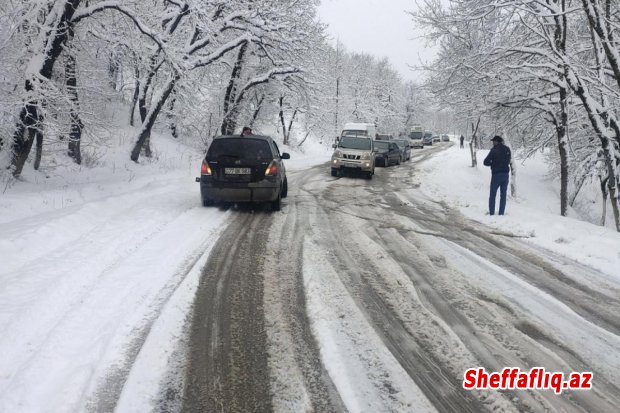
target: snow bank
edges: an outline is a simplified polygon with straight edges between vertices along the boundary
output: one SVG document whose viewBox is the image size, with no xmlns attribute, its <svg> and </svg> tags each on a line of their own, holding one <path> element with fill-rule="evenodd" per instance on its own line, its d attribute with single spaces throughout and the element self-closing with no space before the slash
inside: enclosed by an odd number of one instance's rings
<svg viewBox="0 0 620 413">
<path fill-rule="evenodd" d="M 491 175 L 490 168 L 483 166 L 482 161 L 489 151 L 481 150 L 478 154 L 479 164 L 478 168 L 472 168 L 469 148 L 461 149 L 455 144 L 426 162 L 420 167 L 421 171 L 420 181 L 422 190 L 436 199 L 442 200 L 461 211 L 465 216 L 494 228 L 521 236 L 528 242 L 534 245 L 543 247 L 597 269 L 620 281 L 620 234 L 613 229 L 599 226 L 570 217 L 559 216 L 559 201 L 558 190 L 552 181 L 547 178 L 548 170 L 541 156 L 517 163 L 517 185 L 518 193 L 516 198 L 509 195 L 505 216 L 489 216 L 487 208 Z M 496 206 L 500 203 L 498 192 Z"/>
</svg>

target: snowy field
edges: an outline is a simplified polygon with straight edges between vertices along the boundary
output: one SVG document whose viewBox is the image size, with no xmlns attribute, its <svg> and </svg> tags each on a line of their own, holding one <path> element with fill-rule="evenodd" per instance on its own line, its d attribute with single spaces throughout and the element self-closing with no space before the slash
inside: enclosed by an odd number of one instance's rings
<svg viewBox="0 0 620 413">
<path fill-rule="evenodd" d="M 27 169 L 20 180 L 6 184 L 0 196 L 0 309 L 0 411 L 84 411 L 97 399 L 98 408 L 116 406 L 118 411 L 149 411 L 171 367 L 178 364 L 178 350 L 183 346 L 183 332 L 201 272 L 214 243 L 226 225 L 230 212 L 217 208 L 203 208 L 199 203 L 197 176 L 202 156 L 199 151 L 159 134 L 153 139 L 156 158 L 138 165 L 128 160 L 129 144 L 110 151 L 94 168 L 60 167 L 46 173 Z M 557 215 L 558 202 L 553 185 L 545 180 L 545 165 L 536 160 L 519 166 L 519 198 L 508 200 L 506 217 L 485 216 L 490 171 L 485 167 L 469 168 L 469 152 L 453 146 L 424 164 L 420 178 L 424 192 L 458 208 L 465 216 L 592 266 L 620 279 L 620 236 L 613 230 Z M 324 147 L 315 147 L 302 154 L 294 150 L 286 166 L 292 173 L 328 161 L 331 151 Z M 337 307 L 319 282 L 308 287 L 319 294 L 311 304 L 315 308 L 323 306 L 328 314 Z M 325 360 L 340 359 L 339 349 L 334 349 Z M 377 354 L 377 363 L 390 359 L 388 354 Z M 410 403 L 419 396 L 411 393 L 403 403 Z M 327 369 L 338 368 L 334 361 Z"/>
<path fill-rule="evenodd" d="M 451 206 L 456 208 L 467 217 L 502 231 L 522 237 L 532 244 L 543 247 L 571 258 L 620 279 L 620 234 L 610 227 L 601 227 L 578 219 L 579 212 L 570 209 L 569 217 L 560 217 L 559 187 L 558 183 L 548 178 L 548 170 L 541 154 L 525 161 L 517 160 L 517 197 L 508 196 L 505 216 L 488 216 L 488 196 L 491 177 L 490 168 L 483 166 L 482 162 L 489 151 L 484 150 L 478 151 L 478 168 L 472 168 L 469 148 L 461 149 L 456 144 L 426 163 L 423 168 L 424 176 L 420 181 L 425 192 L 436 199 L 441 199 Z M 588 216 L 600 215 L 600 193 L 598 198 L 594 198 Z M 499 192 L 497 193 L 496 208 L 499 204 Z"/>
</svg>

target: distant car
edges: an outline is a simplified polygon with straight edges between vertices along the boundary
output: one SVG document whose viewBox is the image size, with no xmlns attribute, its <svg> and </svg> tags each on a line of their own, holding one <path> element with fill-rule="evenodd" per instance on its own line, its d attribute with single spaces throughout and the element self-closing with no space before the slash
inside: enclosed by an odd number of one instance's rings
<svg viewBox="0 0 620 413">
<path fill-rule="evenodd" d="M 401 159 L 402 161 L 406 161 L 411 159 L 411 146 L 408 139 L 395 139 L 391 141 L 395 143 L 399 146 L 399 147 L 401 151 Z"/>
<path fill-rule="evenodd" d="M 393 139 L 393 135 L 389 134 L 379 134 L 376 136 L 376 140 L 391 140 Z"/>
<path fill-rule="evenodd" d="M 445 142 L 449 142 L 450 140 L 450 139 L 449 135 L 444 134 L 442 135 L 441 136 L 441 141 Z"/>
<path fill-rule="evenodd" d="M 375 157 L 375 164 L 387 167 L 394 164 L 399 165 L 401 162 L 401 151 L 399 147 L 396 143 L 389 141 L 374 141 Z"/>
<path fill-rule="evenodd" d="M 441 142 L 441 137 L 438 135 L 433 135 L 432 140 L 433 138 L 433 143 L 438 142 L 438 143 Z"/>
<path fill-rule="evenodd" d="M 426 145 L 431 145 L 432 147 L 433 141 L 433 136 L 432 132 L 427 131 L 424 133 L 423 140 L 423 144 Z"/>
<path fill-rule="evenodd" d="M 272 138 L 258 135 L 240 136 L 221 136 L 215 137 L 208 150 L 201 167 L 201 176 L 195 180 L 200 183 L 201 199 L 204 206 L 211 206 L 218 202 L 270 203 L 272 210 L 277 211 L 281 209 L 281 199 L 287 197 L 288 187 L 285 167 L 282 160 L 291 158 L 288 153 L 280 153 L 278 146 Z"/>
</svg>

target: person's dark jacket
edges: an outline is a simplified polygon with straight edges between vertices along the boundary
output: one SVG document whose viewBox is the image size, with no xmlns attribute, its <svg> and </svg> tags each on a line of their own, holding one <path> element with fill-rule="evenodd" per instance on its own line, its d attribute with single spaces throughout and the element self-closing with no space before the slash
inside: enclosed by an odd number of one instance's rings
<svg viewBox="0 0 620 413">
<path fill-rule="evenodd" d="M 492 174 L 499 173 L 510 172 L 511 152 L 509 148 L 502 143 L 497 143 L 499 144 L 494 145 L 487 156 L 484 160 L 484 165 L 491 167 Z"/>
</svg>

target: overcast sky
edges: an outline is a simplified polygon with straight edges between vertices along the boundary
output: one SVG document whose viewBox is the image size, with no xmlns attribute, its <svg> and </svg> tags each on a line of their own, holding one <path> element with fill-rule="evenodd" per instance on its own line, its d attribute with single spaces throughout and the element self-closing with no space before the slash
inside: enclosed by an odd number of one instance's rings
<svg viewBox="0 0 620 413">
<path fill-rule="evenodd" d="M 351 51 L 366 52 L 379 57 L 388 57 L 394 66 L 405 79 L 416 80 L 420 79 L 420 73 L 411 70 L 408 65 L 418 65 L 421 59 L 427 62 L 432 59 L 435 53 L 433 49 L 426 46 L 425 40 L 417 38 L 421 33 L 414 30 L 414 24 L 411 18 L 405 11 L 413 11 L 416 7 L 414 0 L 321 0 L 319 14 L 321 21 L 328 24 L 328 32 L 335 44 L 336 38 Z"/>
</svg>

